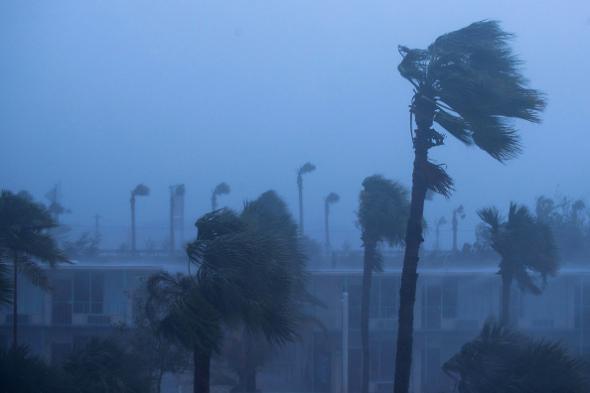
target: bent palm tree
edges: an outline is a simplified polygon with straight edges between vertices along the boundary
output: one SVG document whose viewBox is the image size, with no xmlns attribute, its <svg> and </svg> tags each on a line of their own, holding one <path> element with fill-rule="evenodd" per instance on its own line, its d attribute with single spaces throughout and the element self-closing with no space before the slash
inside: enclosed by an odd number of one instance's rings
<svg viewBox="0 0 590 393">
<path fill-rule="evenodd" d="M 370 359 L 369 338 L 369 320 L 370 298 L 373 271 L 382 271 L 382 260 L 378 248 L 378 243 L 386 241 L 391 245 L 398 245 L 402 243 L 409 212 L 408 191 L 400 184 L 376 175 L 365 178 L 363 182 L 363 188 L 359 197 L 359 205 L 358 220 L 362 233 L 361 237 L 364 249 L 363 281 L 362 286 L 361 313 L 362 376 L 361 383 L 361 393 L 368 393 L 369 383 L 369 363 Z"/>
<path fill-rule="evenodd" d="M 325 246 L 327 251 L 330 251 L 331 246 L 330 235 L 330 227 L 329 223 L 330 207 L 332 204 L 336 203 L 341 199 L 337 193 L 331 192 L 326 197 L 324 201 L 324 210 L 325 232 Z"/>
<path fill-rule="evenodd" d="M 220 349 L 222 333 L 220 306 L 216 304 L 212 304 L 210 300 L 217 298 L 213 295 L 205 293 L 206 289 L 189 276 L 179 275 L 173 276 L 167 273 L 157 273 L 150 277 L 147 284 L 148 298 L 146 304 L 146 314 L 159 334 L 176 341 L 193 354 L 193 392 L 198 393 L 209 393 L 210 360 L 212 355 Z"/>
<path fill-rule="evenodd" d="M 2 191 L 0 198 L 0 257 L 12 260 L 12 306 L 13 348 L 17 348 L 18 344 L 18 272 L 24 273 L 35 285 L 45 289 L 49 287 L 48 279 L 39 262 L 45 263 L 51 267 L 55 267 L 59 262 L 66 262 L 67 259 L 56 243 L 50 232 L 57 224 L 47 209 L 42 205 L 33 201 L 31 196 L 25 192 L 15 194 L 9 191 Z"/>
<path fill-rule="evenodd" d="M 458 393 L 522 393 L 529 392 L 548 393 L 559 392 L 578 393 L 587 392 L 589 387 L 588 371 L 582 361 L 570 355 L 561 345 L 541 340 L 535 340 L 509 329 L 505 325 L 487 322 L 478 337 L 464 345 L 461 350 L 443 365 L 443 371 L 456 381 Z"/>
<path fill-rule="evenodd" d="M 211 195 L 211 205 L 212 211 L 218 210 L 217 209 L 217 198 L 221 195 L 225 195 L 230 194 L 231 190 L 230 186 L 227 183 L 223 182 L 217 185 L 214 189 Z"/>
<path fill-rule="evenodd" d="M 316 166 L 309 162 L 307 162 L 298 169 L 297 174 L 298 197 L 299 203 L 299 230 L 301 235 L 305 234 L 304 233 L 304 225 L 303 202 L 303 175 L 310 173 L 316 170 Z"/>
<path fill-rule="evenodd" d="M 498 210 L 494 207 L 481 210 L 477 213 L 486 225 L 492 249 L 500 255 L 501 259 L 499 267 L 499 272 L 502 282 L 501 322 L 508 326 L 511 322 L 511 290 L 513 279 L 517 282 L 521 289 L 537 295 L 541 293 L 548 277 L 556 274 L 558 267 L 558 260 L 556 247 L 552 232 L 549 226 L 535 218 L 526 207 L 511 202 L 506 222 L 502 222 L 502 218 Z M 540 285 L 536 283 L 531 273 L 538 275 L 541 281 Z"/>
<path fill-rule="evenodd" d="M 545 103 L 540 93 L 527 87 L 527 82 L 519 70 L 519 62 L 507 42 L 513 36 L 503 31 L 495 21 L 481 21 L 439 37 L 426 50 L 398 47 L 403 59 L 398 67 L 400 74 L 411 83 L 414 88 L 410 114 L 415 117 L 416 128 L 412 134 L 414 153 L 410 216 L 408 221 L 405 252 L 400 291 L 399 326 L 398 331 L 394 389 L 394 393 L 407 393 L 409 388 L 412 354 L 413 319 L 420 245 L 422 241 L 422 225 L 424 202 L 428 189 L 447 196 L 452 188 L 452 181 L 441 166 L 435 164 L 428 159 L 428 153 L 431 148 L 444 144 L 444 136 L 432 128 L 434 121 L 464 144 L 477 146 L 496 159 L 502 161 L 513 157 L 520 151 L 517 130 L 508 123 L 509 118 L 518 118 L 533 122 L 539 122 L 539 113 L 544 109 Z"/>
</svg>

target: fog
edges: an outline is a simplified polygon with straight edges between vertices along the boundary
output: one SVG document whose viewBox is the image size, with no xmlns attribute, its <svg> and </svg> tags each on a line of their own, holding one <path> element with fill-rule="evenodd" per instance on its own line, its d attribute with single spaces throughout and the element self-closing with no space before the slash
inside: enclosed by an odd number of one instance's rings
<svg viewBox="0 0 590 393">
<path fill-rule="evenodd" d="M 129 192 L 140 181 L 151 187 L 151 196 L 138 200 L 138 245 L 142 246 L 148 237 L 159 243 L 167 236 L 169 184 L 186 183 L 186 227 L 210 208 L 210 191 L 222 180 L 231 185 L 232 193 L 219 199 L 221 205 L 236 208 L 270 188 L 278 192 L 297 211 L 296 169 L 307 160 L 316 164 L 317 171 L 304 177 L 306 233 L 321 241 L 323 199 L 331 190 L 340 194 L 342 200 L 332 208 L 334 246 L 361 247 L 355 223 L 360 185 L 365 176 L 378 173 L 409 185 L 412 159 L 408 107 L 413 89 L 395 70 L 400 60 L 397 44 L 424 48 L 437 36 L 481 19 L 498 19 L 504 29 L 517 35 L 513 43 L 532 85 L 547 94 L 548 106 L 541 125 L 521 123 L 523 155 L 502 165 L 475 148 L 467 148 L 449 137 L 446 147 L 431 152 L 437 162 L 446 163 L 457 189 L 449 200 L 439 196 L 427 203 L 426 219 L 433 221 L 463 203 L 467 215 L 460 228 L 461 241 L 472 240 L 477 218 L 474 210 L 489 204 L 504 206 L 511 200 L 531 204 L 539 194 L 589 197 L 586 168 L 590 167 L 587 138 L 587 88 L 590 84 L 590 3 L 582 0 L 562 1 L 336 1 L 24 1 L 6 1 L 0 3 L 0 184 L 5 190 L 28 190 L 39 200 L 56 183 L 61 183 L 63 205 L 72 210 L 61 219 L 76 231 L 92 230 L 94 214 L 99 213 L 106 247 L 115 247 L 128 240 Z M 449 225 L 442 231 L 442 245 L 450 246 Z M 426 245 L 433 244 L 430 232 Z"/>
</svg>

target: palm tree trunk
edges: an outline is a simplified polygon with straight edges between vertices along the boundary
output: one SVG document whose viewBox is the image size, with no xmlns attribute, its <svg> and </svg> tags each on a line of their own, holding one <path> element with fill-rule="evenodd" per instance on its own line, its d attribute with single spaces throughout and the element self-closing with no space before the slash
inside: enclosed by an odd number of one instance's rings
<svg viewBox="0 0 590 393">
<path fill-rule="evenodd" d="M 511 322 L 511 294 L 512 278 L 512 274 L 508 273 L 502 273 L 502 287 L 501 310 L 501 323 L 505 326 L 510 326 Z"/>
<path fill-rule="evenodd" d="M 195 348 L 193 352 L 194 368 L 193 389 L 193 393 L 209 393 L 210 369 L 210 360 L 211 356 L 210 354 L 199 349 Z"/>
<path fill-rule="evenodd" d="M 13 257 L 13 317 L 12 324 L 13 332 L 12 348 L 16 351 L 18 344 L 18 296 L 17 298 L 18 293 L 17 289 L 18 285 L 18 272 L 17 268 L 18 260 L 16 253 Z"/>
<path fill-rule="evenodd" d="M 370 352 L 369 343 L 369 320 L 370 298 L 372 282 L 372 275 L 374 268 L 376 248 L 376 242 L 364 242 L 364 253 L 363 276 L 362 288 L 361 309 L 361 322 L 360 326 L 361 332 L 362 362 L 361 393 L 368 393 L 369 389 Z"/>
<path fill-rule="evenodd" d="M 302 235 L 304 234 L 303 209 L 303 185 L 301 175 L 298 175 L 297 181 L 298 187 L 299 210 L 299 226 L 300 234 Z"/>
<path fill-rule="evenodd" d="M 415 99 L 412 110 L 416 117 L 417 128 L 415 132 L 414 143 L 415 158 L 413 165 L 412 185 L 410 211 L 406 233 L 406 243 L 400 287 L 400 304 L 399 308 L 394 387 L 394 393 L 408 393 L 410 381 L 412 358 L 414 308 L 417 282 L 418 278 L 417 270 L 419 258 L 419 248 L 423 241 L 422 232 L 423 212 L 428 184 L 426 174 L 428 159 L 428 149 L 433 146 L 429 135 L 433 120 L 436 107 L 432 104 L 432 100 L 428 100 L 418 95 Z"/>
</svg>

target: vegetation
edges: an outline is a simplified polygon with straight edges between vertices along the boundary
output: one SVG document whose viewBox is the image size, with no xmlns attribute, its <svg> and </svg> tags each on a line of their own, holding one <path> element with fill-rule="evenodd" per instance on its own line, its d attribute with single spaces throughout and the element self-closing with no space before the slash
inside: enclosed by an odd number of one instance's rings
<svg viewBox="0 0 590 393">
<path fill-rule="evenodd" d="M 443 365 L 443 371 L 457 382 L 457 390 L 461 393 L 523 393 L 527 392 L 546 393 L 562 392 L 567 393 L 578 393 L 587 392 L 589 387 L 588 370 L 581 360 L 573 357 L 559 344 L 545 341 L 532 339 L 514 331 L 502 324 L 491 322 L 486 323 L 478 337 L 464 345 L 461 350 Z"/>
<path fill-rule="evenodd" d="M 9 191 L 2 191 L 0 195 L 0 256 L 6 261 L 10 260 L 12 264 L 12 323 L 13 327 L 12 338 L 12 344 L 15 350 L 18 346 L 18 273 L 22 273 L 36 285 L 45 289 L 49 287 L 48 279 L 40 263 L 44 263 L 51 267 L 55 267 L 58 263 L 68 261 L 49 231 L 57 226 L 48 210 L 42 205 L 33 201 L 32 197 L 24 191 L 16 194 Z M 6 302 L 6 284 L 1 284 L 3 289 L 4 297 Z"/>
<path fill-rule="evenodd" d="M 400 184 L 377 175 L 366 177 L 363 183 L 363 188 L 359 196 L 358 222 L 361 229 L 361 237 L 364 250 L 362 290 L 361 299 L 361 319 L 360 323 L 361 333 L 362 359 L 361 393 L 368 393 L 369 387 L 370 354 L 369 341 L 369 321 L 370 297 L 372 282 L 372 275 L 374 271 L 378 272 L 382 271 L 382 260 L 378 247 L 381 242 L 385 241 L 393 246 L 402 244 L 409 213 L 408 191 Z"/>
<path fill-rule="evenodd" d="M 211 207 L 212 211 L 218 210 L 217 209 L 217 200 L 219 196 L 228 194 L 232 191 L 230 187 L 227 183 L 223 182 L 217 185 L 214 189 L 211 196 Z"/>
<path fill-rule="evenodd" d="M 400 45 L 399 50 L 403 58 L 398 68 L 401 75 L 411 83 L 415 91 L 411 105 L 411 115 L 415 118 L 416 128 L 413 133 L 414 158 L 410 213 L 406 236 L 406 247 L 401 281 L 399 318 L 394 389 L 394 393 L 408 393 L 412 359 L 413 317 L 420 246 L 422 242 L 422 226 L 424 203 L 428 189 L 448 196 L 451 191 L 453 182 L 442 167 L 429 160 L 428 153 L 430 149 L 444 144 L 444 135 L 432 128 L 434 121 L 464 144 L 477 146 L 499 161 L 514 157 L 520 149 L 517 131 L 508 121 L 511 117 L 534 122 L 539 122 L 539 114 L 545 107 L 544 99 L 540 93 L 527 87 L 527 82 L 519 70 L 519 62 L 509 46 L 511 35 L 503 31 L 496 21 L 481 21 L 439 37 L 426 49 L 410 49 Z"/>
<path fill-rule="evenodd" d="M 63 366 L 64 371 L 68 374 L 77 393 L 141 393 L 150 391 L 151 380 L 143 359 L 139 359 L 135 354 L 128 352 L 114 340 L 109 338 L 105 339 L 93 338 L 84 347 L 77 349 L 68 357 Z"/>
<path fill-rule="evenodd" d="M 164 335 L 175 340 L 193 353 L 194 367 L 194 392 L 205 393 L 209 391 L 211 357 L 221 349 L 223 327 L 230 328 L 243 327 L 246 332 L 261 334 L 271 343 L 279 344 L 296 339 L 296 327 L 303 319 L 302 306 L 306 296 L 305 287 L 304 258 L 299 249 L 297 229 L 284 204 L 274 192 L 267 192 L 251 203 L 247 203 L 240 216 L 225 208 L 202 216 L 197 222 L 198 238 L 186 248 L 190 259 L 197 267 L 196 276 L 172 276 L 164 272 L 153 276 L 148 283 L 149 298 L 148 307 L 150 318 Z M 255 389 L 255 367 L 244 374 L 249 380 L 241 382 L 249 389 Z M 246 361 L 244 366 L 248 367 L 250 363 Z"/>
<path fill-rule="evenodd" d="M 557 274 L 558 262 L 556 247 L 550 227 L 536 219 L 525 206 L 523 206 L 511 202 L 507 218 L 504 222 L 497 208 L 492 207 L 480 210 L 478 214 L 488 228 L 491 248 L 501 256 L 499 273 L 502 280 L 501 322 L 508 326 L 511 322 L 511 289 L 514 279 L 518 283 L 521 289 L 537 295 L 541 293 L 547 277 Z M 536 283 L 531 273 L 536 274 L 540 279 L 542 283 Z"/>
</svg>

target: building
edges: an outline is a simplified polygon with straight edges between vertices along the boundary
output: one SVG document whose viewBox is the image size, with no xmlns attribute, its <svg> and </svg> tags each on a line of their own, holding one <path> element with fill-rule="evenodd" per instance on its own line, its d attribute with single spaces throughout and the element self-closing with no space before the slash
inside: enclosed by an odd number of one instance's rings
<svg viewBox="0 0 590 393">
<path fill-rule="evenodd" d="M 162 269 L 186 273 L 189 268 L 186 259 L 151 256 L 132 257 L 112 255 L 81 260 L 49 271 L 52 290 L 44 293 L 21 276 L 19 303 L 19 340 L 50 361 L 58 363 L 77 345 L 83 345 L 91 336 L 111 334 L 118 324 L 132 324 L 133 295 L 149 275 Z M 266 391 L 354 392 L 359 390 L 361 357 L 359 332 L 362 261 L 359 252 L 332 258 L 329 266 L 318 262 L 311 271 L 309 289 L 324 305 L 310 308 L 309 313 L 322 324 L 305 326 L 301 334 L 302 340 L 276 350 L 259 377 L 259 385 Z M 476 336 L 484 322 L 498 313 L 500 296 L 500 281 L 493 265 L 467 264 L 452 266 L 447 262 L 443 264 L 424 263 L 420 273 L 415 310 L 415 326 L 412 392 L 436 393 L 453 383 L 441 370 L 441 365 L 467 341 Z M 513 315 L 518 327 L 530 334 L 562 341 L 573 353 L 590 355 L 590 268 L 563 268 L 557 278 L 551 278 L 542 296 L 523 294 L 517 288 L 513 292 Z M 393 378 L 400 270 L 399 263 L 389 261 L 383 273 L 375 274 L 371 298 L 371 392 L 390 392 Z M 0 345 L 9 345 L 12 318 L 9 307 L 0 310 Z"/>
</svg>

